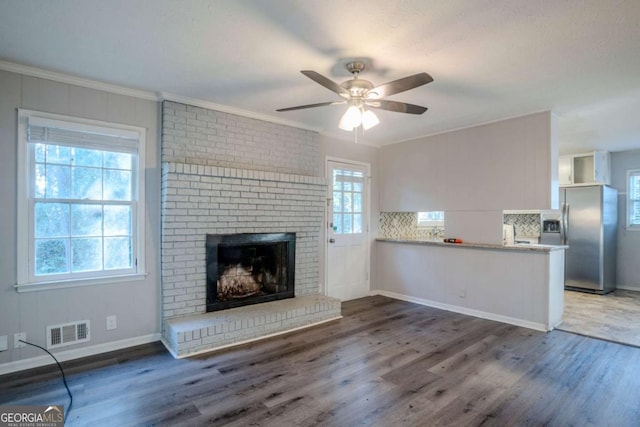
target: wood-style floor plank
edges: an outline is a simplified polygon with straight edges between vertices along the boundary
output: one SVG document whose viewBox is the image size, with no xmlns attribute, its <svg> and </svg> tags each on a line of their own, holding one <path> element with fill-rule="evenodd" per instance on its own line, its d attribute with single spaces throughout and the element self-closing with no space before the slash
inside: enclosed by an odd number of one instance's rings
<svg viewBox="0 0 640 427">
<path fill-rule="evenodd" d="M 176 361 L 157 343 L 64 363 L 75 401 L 66 425 L 135 426 L 159 425 L 260 426 L 534 426 L 543 425 L 640 426 L 640 349 L 558 331 L 544 333 L 378 296 L 343 303 L 343 319 L 300 331 L 233 348 Z M 67 403 L 68 397 L 54 365 L 0 377 L 0 405 Z"/>
</svg>

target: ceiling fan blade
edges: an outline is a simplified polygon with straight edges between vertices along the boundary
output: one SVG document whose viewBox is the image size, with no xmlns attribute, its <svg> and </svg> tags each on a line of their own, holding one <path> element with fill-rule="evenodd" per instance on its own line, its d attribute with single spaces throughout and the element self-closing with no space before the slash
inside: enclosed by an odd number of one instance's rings
<svg viewBox="0 0 640 427">
<path fill-rule="evenodd" d="M 278 112 L 290 111 L 295 110 L 305 109 L 319 107 L 334 105 L 344 104 L 347 102 L 345 101 L 338 101 L 334 102 L 325 102 L 313 104 L 304 105 L 298 106 L 279 109 L 275 110 Z"/>
<path fill-rule="evenodd" d="M 385 100 L 368 100 L 364 103 L 372 108 L 374 108 L 396 112 L 406 113 L 413 114 L 422 114 L 428 109 L 425 107 L 401 102 Z"/>
<path fill-rule="evenodd" d="M 367 96 L 368 99 L 378 99 L 409 90 L 431 82 L 434 80 L 428 73 L 421 73 L 409 76 L 393 81 L 381 85 L 373 88 L 368 91 Z"/>
<path fill-rule="evenodd" d="M 319 84 L 332 91 L 340 95 L 349 95 L 348 91 L 335 82 L 320 74 L 314 71 L 306 70 L 302 70 L 301 73 Z"/>
</svg>

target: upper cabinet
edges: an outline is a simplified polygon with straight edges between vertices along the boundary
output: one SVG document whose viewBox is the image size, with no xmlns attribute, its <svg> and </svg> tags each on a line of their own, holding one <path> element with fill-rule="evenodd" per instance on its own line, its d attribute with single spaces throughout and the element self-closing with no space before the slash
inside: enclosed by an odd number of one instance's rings
<svg viewBox="0 0 640 427">
<path fill-rule="evenodd" d="M 593 151 L 595 152 L 560 156 L 559 161 L 559 185 L 585 184 L 592 183 L 610 184 L 610 154 L 606 151 Z"/>
</svg>

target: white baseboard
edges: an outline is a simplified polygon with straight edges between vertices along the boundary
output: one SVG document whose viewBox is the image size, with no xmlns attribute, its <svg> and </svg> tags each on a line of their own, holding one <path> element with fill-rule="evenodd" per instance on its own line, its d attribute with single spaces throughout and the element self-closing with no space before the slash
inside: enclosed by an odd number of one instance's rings
<svg viewBox="0 0 640 427">
<path fill-rule="evenodd" d="M 467 315 L 500 322 L 545 332 L 548 330 L 544 324 L 496 314 L 454 305 L 444 303 L 415 297 L 405 295 L 383 290 L 372 290 L 369 295 L 379 295 L 435 308 Z"/>
<path fill-rule="evenodd" d="M 161 337 L 159 333 L 142 336 L 116 341 L 54 353 L 54 356 L 61 362 L 99 354 L 122 349 L 148 343 L 159 341 Z M 48 354 L 43 352 L 43 356 L 41 356 L 0 364 L 0 375 L 2 375 L 23 370 L 30 369 L 56 363 Z"/>
</svg>

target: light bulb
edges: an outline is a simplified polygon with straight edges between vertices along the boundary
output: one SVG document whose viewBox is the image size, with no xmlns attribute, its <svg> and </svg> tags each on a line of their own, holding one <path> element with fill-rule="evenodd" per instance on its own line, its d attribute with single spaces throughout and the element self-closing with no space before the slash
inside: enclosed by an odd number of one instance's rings
<svg viewBox="0 0 640 427">
<path fill-rule="evenodd" d="M 375 114 L 370 110 L 367 110 L 362 113 L 362 125 L 365 131 L 379 124 L 379 120 Z"/>
<path fill-rule="evenodd" d="M 340 120 L 339 124 L 339 128 L 347 131 L 351 131 L 362 123 L 362 114 L 359 108 L 355 105 L 351 105 L 346 111 Z"/>
</svg>

